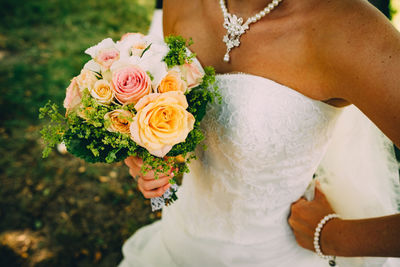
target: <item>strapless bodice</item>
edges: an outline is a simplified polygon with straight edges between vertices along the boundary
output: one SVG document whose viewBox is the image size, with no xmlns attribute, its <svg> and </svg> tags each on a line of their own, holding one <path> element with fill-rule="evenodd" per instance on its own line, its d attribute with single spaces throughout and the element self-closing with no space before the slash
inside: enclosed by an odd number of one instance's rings
<svg viewBox="0 0 400 267">
<path fill-rule="evenodd" d="M 191 163 L 189 174 L 185 175 L 178 202 L 167 208 L 165 214 L 173 213 L 174 220 L 181 219 L 181 226 L 194 236 L 234 242 L 242 244 L 252 244 L 268 240 L 265 235 L 270 235 L 272 226 L 285 224 L 290 204 L 299 198 L 304 192 L 319 164 L 327 147 L 337 117 L 341 110 L 320 101 L 311 99 L 294 90 L 268 79 L 248 74 L 233 74 L 217 75 L 217 82 L 223 103 L 210 105 L 206 115 L 201 124 L 206 136 L 205 140 L 206 150 L 200 149 L 196 151 L 198 159 Z"/>
<path fill-rule="evenodd" d="M 163 208 L 163 219 L 140 229 L 125 243 L 123 248 L 124 260 L 119 267 L 141 266 L 146 267 L 164 266 L 171 267 L 265 267 L 269 266 L 284 267 L 292 266 L 311 267 L 323 267 L 328 265 L 327 261 L 320 258 L 313 252 L 300 247 L 297 243 L 287 221 L 291 203 L 302 195 L 326 152 L 336 126 L 341 109 L 309 98 L 294 90 L 265 78 L 248 74 L 229 74 L 216 76 L 222 98 L 222 104 L 211 104 L 202 124 L 206 137 L 204 143 L 208 148 L 204 152 L 201 148 L 196 151 L 198 158 L 190 164 L 190 172 L 184 176 L 183 183 L 178 192 L 179 198 L 174 204 Z M 385 260 L 380 259 L 375 265 L 368 262 L 364 265 L 362 259 L 338 259 L 340 266 L 398 266 L 382 264 Z M 156 31 L 162 36 L 161 17 Z"/>
</svg>

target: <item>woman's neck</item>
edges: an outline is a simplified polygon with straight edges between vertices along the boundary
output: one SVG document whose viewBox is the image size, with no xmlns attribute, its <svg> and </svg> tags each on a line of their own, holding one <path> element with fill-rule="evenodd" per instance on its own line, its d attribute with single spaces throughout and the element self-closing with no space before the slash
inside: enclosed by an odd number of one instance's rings
<svg viewBox="0 0 400 267">
<path fill-rule="evenodd" d="M 229 13 L 237 15 L 238 17 L 242 17 L 246 19 L 253 16 L 258 13 L 265 8 L 268 4 L 272 2 L 272 0 L 224 0 L 225 4 L 227 7 Z M 276 8 L 278 12 L 274 11 L 273 13 L 280 13 L 284 10 L 288 11 L 288 7 L 290 4 L 290 7 L 297 2 L 302 2 L 300 1 L 294 1 L 284 0 Z"/>
<path fill-rule="evenodd" d="M 268 1 L 264 0 L 224 0 L 227 7 L 229 13 L 237 15 L 241 17 L 249 17 L 253 16 L 265 8 L 272 0 Z"/>
</svg>

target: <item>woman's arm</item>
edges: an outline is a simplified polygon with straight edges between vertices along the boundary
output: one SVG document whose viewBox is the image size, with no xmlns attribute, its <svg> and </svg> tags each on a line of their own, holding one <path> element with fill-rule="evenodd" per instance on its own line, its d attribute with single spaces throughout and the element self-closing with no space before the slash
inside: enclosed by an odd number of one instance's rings
<svg viewBox="0 0 400 267">
<path fill-rule="evenodd" d="M 327 222 L 322 230 L 320 238 L 320 244 L 322 252 L 326 255 L 347 256 L 373 256 L 400 257 L 400 214 L 395 215 L 375 218 L 358 220 L 351 220 L 333 219 Z M 315 197 L 313 201 L 308 201 L 303 198 L 292 204 L 289 222 L 299 245 L 307 249 L 314 251 L 313 241 L 315 228 L 321 219 L 327 214 L 334 213 L 323 193 L 317 184 L 315 192 Z"/>
<path fill-rule="evenodd" d="M 340 98 L 354 104 L 376 124 L 399 148 L 400 144 L 400 34 L 391 24 L 388 20 L 366 1 L 360 0 L 347 1 L 343 0 L 325 1 L 321 17 L 318 23 L 317 48 L 318 67 L 321 76 L 326 82 L 324 88 L 332 98 Z M 349 220 L 333 219 L 327 222 L 322 231 L 320 239 L 321 249 L 324 254 L 344 256 L 400 256 L 400 214 L 390 216 L 359 220 Z M 307 249 L 314 250 L 313 241 L 315 228 L 320 220 L 326 215 L 333 212 L 328 202 L 323 194 L 317 190 L 315 200 L 310 202 L 302 198 L 292 205 L 289 221 L 299 244 Z"/>
<path fill-rule="evenodd" d="M 366 1 L 360 0 L 349 1 L 339 0 L 326 2 L 323 21 L 318 38 L 318 47 L 317 55 L 319 63 L 320 73 L 326 81 L 326 89 L 333 98 L 342 98 L 355 105 L 365 114 L 399 147 L 400 143 L 400 34 L 382 14 Z"/>
</svg>

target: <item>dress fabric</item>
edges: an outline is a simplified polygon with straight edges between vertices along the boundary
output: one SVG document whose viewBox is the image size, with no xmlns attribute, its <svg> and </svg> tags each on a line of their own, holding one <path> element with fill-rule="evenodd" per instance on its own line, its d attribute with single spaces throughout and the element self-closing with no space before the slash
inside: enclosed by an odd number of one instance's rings
<svg viewBox="0 0 400 267">
<path fill-rule="evenodd" d="M 169 207 L 164 208 L 162 220 L 140 229 L 126 242 L 123 248 L 124 260 L 120 266 L 257 266 L 328 266 L 326 261 L 321 259 L 312 252 L 298 246 L 287 222 L 291 203 L 301 197 L 309 184 L 326 150 L 331 134 L 341 110 L 319 101 L 311 99 L 289 88 L 262 77 L 241 73 L 221 75 L 216 77 L 223 103 L 210 105 L 202 124 L 206 137 L 205 142 L 207 150 L 199 149 L 196 152 L 198 159 L 190 163 L 190 173 L 185 174 L 182 185 L 178 192 L 179 199 Z"/>
<path fill-rule="evenodd" d="M 337 121 L 343 110 L 307 97 L 292 89 L 268 79 L 250 74 L 237 73 L 218 75 L 216 77 L 223 103 L 210 105 L 201 124 L 206 136 L 205 140 L 206 150 L 199 148 L 196 152 L 198 159 L 190 163 L 190 173 L 184 175 L 183 183 L 178 192 L 179 199 L 171 205 L 163 209 L 162 220 L 141 228 L 126 241 L 123 247 L 124 258 L 118 267 L 293 267 L 324 267 L 329 266 L 328 262 L 320 258 L 314 253 L 301 247 L 297 244 L 287 221 L 291 204 L 303 195 L 326 152 Z M 387 261 L 383 258 L 372 258 L 366 261 L 360 258 L 338 258 L 339 266 L 344 267 L 400 266 L 400 261 Z M 156 11 L 149 33 L 162 37 L 162 11 Z"/>
</svg>

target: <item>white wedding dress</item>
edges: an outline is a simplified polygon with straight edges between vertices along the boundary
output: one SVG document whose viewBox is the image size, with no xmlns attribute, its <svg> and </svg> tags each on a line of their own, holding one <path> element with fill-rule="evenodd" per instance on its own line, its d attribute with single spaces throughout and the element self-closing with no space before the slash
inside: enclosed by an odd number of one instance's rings
<svg viewBox="0 0 400 267">
<path fill-rule="evenodd" d="M 300 247 L 296 242 L 287 221 L 291 204 L 303 195 L 326 151 L 337 120 L 342 110 L 322 102 L 311 99 L 292 89 L 265 78 L 243 73 L 219 75 L 216 77 L 222 98 L 222 104 L 211 104 L 201 125 L 205 133 L 207 150 L 197 149 L 198 159 L 191 163 L 190 172 L 184 176 L 183 183 L 178 192 L 179 199 L 172 205 L 164 208 L 161 220 L 140 229 L 123 245 L 124 258 L 119 267 L 229 267 L 264 267 L 293 266 L 308 267 L 329 266 L 327 261 L 320 258 L 314 253 Z M 356 262 L 339 265 L 342 266 L 358 266 Z M 362 265 L 365 266 L 383 266 L 384 258 L 376 265 Z"/>
</svg>

